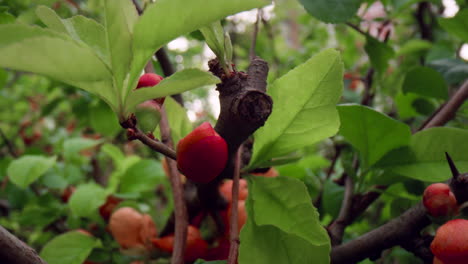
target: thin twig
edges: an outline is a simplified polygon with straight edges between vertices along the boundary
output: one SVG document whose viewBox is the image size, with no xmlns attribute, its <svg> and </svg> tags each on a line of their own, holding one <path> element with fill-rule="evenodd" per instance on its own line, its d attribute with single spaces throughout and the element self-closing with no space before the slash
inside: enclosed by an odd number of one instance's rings
<svg viewBox="0 0 468 264">
<path fill-rule="evenodd" d="M 134 129 L 135 133 L 136 134 L 132 135 L 135 139 L 137 139 L 155 151 L 160 153 L 174 160 L 176 160 L 176 152 L 171 148 L 165 144 L 160 141 L 151 138 L 147 135 L 137 128 Z"/>
<path fill-rule="evenodd" d="M 12 157 L 17 158 L 18 158 L 18 155 L 15 149 L 13 142 L 10 141 L 7 137 L 2 129 L 0 127 L 0 135 L 2 138 L 8 149 L 8 150 Z"/>
<path fill-rule="evenodd" d="M 235 165 L 233 175 L 232 198 L 231 208 L 230 225 L 230 244 L 229 255 L 227 264 L 236 264 L 237 262 L 239 245 L 240 241 L 239 241 L 238 218 L 238 199 L 239 189 L 240 167 L 241 160 L 240 156 L 242 152 L 242 144 L 238 149 L 235 160 Z"/>
<path fill-rule="evenodd" d="M 250 61 L 252 61 L 254 59 L 255 55 L 255 50 L 257 39 L 258 34 L 259 30 L 259 22 L 261 21 L 262 11 L 261 9 L 258 9 L 257 14 L 257 19 L 254 25 L 253 35 L 252 36 L 252 40 L 250 48 L 249 55 Z"/>
<path fill-rule="evenodd" d="M 443 125 L 455 117 L 455 114 L 460 107 L 465 101 L 468 97 L 468 80 L 465 81 L 455 94 L 452 97 L 437 113 L 436 115 L 430 117 L 430 121 L 425 122 L 424 126 L 420 128 L 420 130 Z"/>
<path fill-rule="evenodd" d="M 358 26 L 353 24 L 349 22 L 347 22 L 346 25 L 350 27 L 356 31 L 364 36 L 365 36 L 369 35 L 359 27 Z"/>
<path fill-rule="evenodd" d="M 183 185 L 180 178 L 176 163 L 174 160 L 166 159 L 168 165 L 170 177 L 169 176 L 172 189 L 175 209 L 175 232 L 174 249 L 171 262 L 173 264 L 184 264 L 184 254 L 186 245 L 188 221 L 187 214 L 187 210 L 184 198 L 184 194 Z M 174 146 L 171 138 L 169 125 L 166 112 L 164 106 L 161 108 L 161 119 L 160 124 L 161 137 L 166 140 L 166 144 L 170 149 Z"/>
<path fill-rule="evenodd" d="M 373 77 L 375 71 L 373 67 L 371 67 L 368 71 L 364 80 L 364 86 L 365 84 L 363 99 L 362 97 L 361 104 L 364 105 L 369 106 L 372 104 L 372 100 L 374 96 L 374 95 L 372 92 Z"/>
<path fill-rule="evenodd" d="M 350 175 L 345 175 L 345 191 L 341 208 L 338 216 L 336 220 L 332 222 L 332 223 L 328 228 L 332 244 L 332 245 L 336 245 L 341 244 L 345 228 L 349 223 L 351 213 L 354 189 L 354 183 Z"/>
</svg>

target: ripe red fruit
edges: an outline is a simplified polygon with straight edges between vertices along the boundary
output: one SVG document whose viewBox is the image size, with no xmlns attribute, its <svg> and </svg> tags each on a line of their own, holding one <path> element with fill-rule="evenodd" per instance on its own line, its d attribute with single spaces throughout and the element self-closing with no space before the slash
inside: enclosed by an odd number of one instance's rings
<svg viewBox="0 0 468 264">
<path fill-rule="evenodd" d="M 137 85 L 137 89 L 144 87 L 151 87 L 157 85 L 160 81 L 164 80 L 162 79 L 164 78 L 154 73 L 144 73 L 140 78 Z M 161 98 L 153 99 L 160 105 L 162 105 L 164 103 L 165 97 Z"/>
<path fill-rule="evenodd" d="M 437 229 L 436 235 L 430 247 L 432 252 L 438 260 L 445 264 L 464 264 L 468 263 L 468 220 L 460 219 L 456 219 L 447 222 Z"/>
<path fill-rule="evenodd" d="M 227 163 L 228 155 L 228 149 L 225 140 L 218 134 L 216 132 L 208 122 L 204 122 L 184 138 L 180 140 L 177 146 L 177 164 L 181 172 L 189 179 L 196 182 L 207 183 L 211 181 L 221 173 Z"/>
<path fill-rule="evenodd" d="M 225 180 L 219 187 L 219 191 L 222 196 L 229 202 L 233 201 L 232 200 L 232 190 L 233 180 Z M 243 200 L 247 199 L 248 193 L 248 185 L 246 180 L 244 179 L 240 179 L 239 182 L 239 200 Z"/>
<path fill-rule="evenodd" d="M 458 210 L 458 207 L 456 199 L 454 195 L 450 190 L 449 185 L 442 183 L 436 183 L 428 186 L 425 190 L 423 196 L 423 203 L 430 215 L 435 217 L 448 216 L 455 214 Z"/>
<path fill-rule="evenodd" d="M 148 247 L 148 243 L 150 242 L 151 238 L 157 235 L 156 227 L 152 219 L 149 215 L 143 215 L 134 209 L 129 207 L 122 207 L 113 213 L 110 219 L 108 228 L 116 241 L 125 249 L 130 249 L 134 248 L 143 250 Z"/>
<path fill-rule="evenodd" d="M 204 256 L 207 250 L 208 246 L 207 242 L 202 238 L 199 229 L 195 227 L 190 225 L 188 229 L 185 254 L 184 255 L 184 261 L 193 261 Z M 174 234 L 159 238 L 155 238 L 151 240 L 154 246 L 162 251 L 169 253 L 173 253 L 174 238 Z"/>
</svg>

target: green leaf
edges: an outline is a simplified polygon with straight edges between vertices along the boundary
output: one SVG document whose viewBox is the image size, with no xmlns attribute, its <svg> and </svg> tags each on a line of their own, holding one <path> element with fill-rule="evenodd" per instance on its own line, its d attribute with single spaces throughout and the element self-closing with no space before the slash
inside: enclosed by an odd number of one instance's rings
<svg viewBox="0 0 468 264">
<path fill-rule="evenodd" d="M 182 71 L 178 72 L 163 80 L 158 84 L 154 86 L 141 88 L 137 90 L 133 90 L 129 95 L 125 107 L 127 110 L 125 114 L 127 115 L 134 110 L 137 105 L 148 100 L 163 97 L 174 94 L 176 94 L 206 85 L 211 85 L 219 83 L 219 79 L 210 73 L 195 69 L 187 69 Z"/>
<path fill-rule="evenodd" d="M 36 10 L 36 14 L 38 17 L 47 27 L 60 33 L 68 33 L 68 31 L 63 22 L 61 18 L 57 15 L 55 11 L 50 8 L 46 6 L 38 6 Z"/>
<path fill-rule="evenodd" d="M 224 30 L 222 26 L 220 21 L 217 21 L 205 27 L 200 28 L 200 31 L 203 35 L 207 44 L 217 57 L 219 59 L 223 62 L 223 67 L 226 62 L 225 45 L 225 41 Z"/>
<path fill-rule="evenodd" d="M 7 12 L 0 12 L 0 24 L 7 24 L 14 23 L 16 19 L 16 17 Z"/>
<path fill-rule="evenodd" d="M 128 168 L 121 178 L 120 183 L 120 193 L 139 193 L 154 190 L 155 186 L 162 181 L 166 179 L 166 177 L 160 163 L 153 160 L 141 160 Z"/>
<path fill-rule="evenodd" d="M 374 68 L 380 73 L 384 73 L 388 66 L 389 60 L 394 57 L 395 53 L 391 47 L 387 44 L 380 41 L 368 35 L 366 37 L 366 43 L 364 48 L 369 57 L 371 63 Z"/>
<path fill-rule="evenodd" d="M 327 23 L 342 23 L 347 21 L 354 16 L 361 4 L 362 0 L 298 0 L 304 7 L 308 13 L 320 20 Z"/>
<path fill-rule="evenodd" d="M 120 127 L 119 122 L 116 116 L 108 106 L 101 102 L 100 102 L 95 106 L 91 107 L 88 112 L 90 125 L 95 132 L 99 133 L 104 136 L 110 137 L 114 137 L 117 133 L 121 131 L 122 128 Z"/>
<path fill-rule="evenodd" d="M 100 241 L 90 236 L 74 231 L 72 231 L 55 237 L 54 239 L 48 242 L 40 252 L 40 256 L 49 264 L 80 264 L 84 262 L 90 254 L 93 248 L 97 247 L 101 245 Z"/>
<path fill-rule="evenodd" d="M 259 8 L 270 3 L 268 0 L 238 0 L 226 1 L 219 5 L 219 0 L 193 0 L 189 1 L 183 0 L 159 0 L 147 8 L 136 25 L 134 31 L 133 52 L 134 56 L 131 67 L 130 78 L 128 83 L 127 92 L 130 92 L 136 85 L 139 74 L 153 54 L 157 50 L 164 44 L 181 35 L 190 33 L 195 30 L 233 14 L 243 11 L 255 8 Z"/>
<path fill-rule="evenodd" d="M 407 55 L 429 50 L 432 46 L 432 43 L 428 41 L 419 39 L 410 39 L 402 45 L 396 53 L 395 56 L 399 57 L 397 56 Z"/>
<path fill-rule="evenodd" d="M 86 184 L 80 185 L 72 195 L 69 201 L 69 205 L 73 214 L 79 217 L 91 217 L 101 205 L 105 202 L 107 195 L 106 191 L 102 187 L 98 185 L 93 183 Z"/>
<path fill-rule="evenodd" d="M 448 99 L 448 91 L 447 86 L 443 77 L 440 73 L 433 69 L 428 67 L 420 66 L 407 72 L 403 84 L 402 89 L 404 93 L 413 93 L 425 96 L 443 99 Z"/>
<path fill-rule="evenodd" d="M 120 183 L 121 179 L 125 174 L 131 167 L 139 162 L 140 162 L 141 158 L 133 155 L 131 156 L 126 157 L 118 163 L 115 163 L 116 168 L 110 176 L 109 179 L 107 188 L 106 188 L 108 192 L 112 193 L 116 191 Z"/>
<path fill-rule="evenodd" d="M 85 43 L 109 66 L 109 56 L 105 28 L 94 20 L 81 16 L 74 16 L 68 19 L 61 19 L 55 12 L 55 11 L 45 6 L 39 6 L 36 10 L 37 15 L 46 26 L 60 33 L 65 33 L 75 40 Z"/>
<path fill-rule="evenodd" d="M 323 185 L 323 196 L 321 200 L 323 212 L 330 215 L 335 219 L 338 217 L 342 204 L 344 197 L 344 187 L 337 184 L 331 180 L 327 180 Z"/>
<path fill-rule="evenodd" d="M 105 153 L 110 156 L 115 164 L 119 164 L 125 157 L 121 150 L 117 147 L 115 145 L 109 144 L 105 144 L 101 147 L 101 151 L 104 153 Z"/>
<path fill-rule="evenodd" d="M 40 177 L 56 163 L 56 157 L 48 157 L 36 155 L 27 155 L 15 160 L 10 163 L 7 169 L 7 173 L 13 183 L 21 188 L 25 188 L 35 181 Z"/>
<path fill-rule="evenodd" d="M 171 128 L 171 137 L 176 146 L 179 141 L 193 130 L 193 126 L 188 118 L 187 113 L 184 107 L 177 103 L 173 98 L 167 97 L 165 101 L 164 106 L 166 110 L 167 116 L 168 121 Z M 154 132 L 155 136 L 160 138 L 160 132 L 158 128 Z"/>
<path fill-rule="evenodd" d="M 65 141 L 63 146 L 64 158 L 67 160 L 72 160 L 74 156 L 78 155 L 81 150 L 84 150 L 95 146 L 101 142 L 100 140 L 96 140 L 87 138 L 83 138 L 79 137 L 80 138 L 75 138 L 69 139 Z"/>
<path fill-rule="evenodd" d="M 19 224 L 22 226 L 28 226 L 41 229 L 49 225 L 64 215 L 62 210 L 58 210 L 57 206 L 52 206 L 48 207 L 37 205 L 33 205 L 25 208 L 21 213 L 19 220 Z"/>
<path fill-rule="evenodd" d="M 104 0 L 105 21 L 106 35 L 109 46 L 112 70 L 118 91 L 116 91 L 119 95 L 126 94 L 123 84 L 125 78 L 130 69 L 130 64 L 133 56 L 132 49 L 133 31 L 138 19 L 138 14 L 132 2 L 127 0 Z M 153 26 L 151 35 L 158 35 Z"/>
<path fill-rule="evenodd" d="M 327 233 L 320 223 L 316 209 L 312 205 L 311 200 L 303 183 L 296 179 L 284 177 L 267 178 L 261 177 L 249 177 L 249 195 L 247 203 L 247 209 L 248 217 L 247 222 L 241 231 L 240 242 L 239 263 L 254 263 L 258 264 L 269 263 L 299 264 L 304 263 L 329 263 L 330 243 Z"/>
<path fill-rule="evenodd" d="M 325 138 L 333 135 L 338 131 L 339 123 L 338 113 L 335 106 L 339 99 L 343 88 L 342 80 L 343 72 L 343 65 L 338 52 L 333 49 L 329 49 L 318 54 L 274 82 L 268 89 L 268 93 L 274 101 L 272 113 L 263 127 L 256 131 L 252 158 L 248 167 L 252 168 L 270 159 L 284 155 L 313 144 Z"/>
<path fill-rule="evenodd" d="M 468 153 L 468 131 L 455 128 L 446 128 L 438 127 L 421 131 L 413 135 L 410 142 L 409 147 L 406 147 L 392 151 L 385 156 L 382 160 L 377 163 L 374 167 L 387 170 L 406 177 L 428 182 L 440 182 L 446 180 L 451 177 L 450 169 L 445 158 L 445 152 L 449 153 L 459 170 L 462 172 L 468 171 L 468 156 L 465 154 Z"/>
<path fill-rule="evenodd" d="M 392 150 L 409 144 L 411 136 L 410 128 L 405 124 L 391 118 L 368 107 L 359 105 L 342 105 L 338 107 L 341 124 L 339 133 L 357 149 L 362 156 L 362 163 L 365 168 L 372 165 L 388 152 Z"/>
<path fill-rule="evenodd" d="M 466 8 L 461 10 L 457 13 L 455 17 L 449 18 L 438 18 L 438 21 L 441 26 L 448 32 L 456 36 L 465 42 L 468 42 L 468 8 Z"/>
<path fill-rule="evenodd" d="M 460 59 L 451 59 L 447 58 L 443 59 L 434 60 L 428 63 L 428 67 L 429 66 L 435 69 L 443 75 L 445 80 L 449 84 L 457 84 L 462 82 L 468 78 L 468 62 L 464 61 Z"/>
<path fill-rule="evenodd" d="M 114 108 L 116 100 L 115 95 L 111 90 L 112 84 L 112 76 L 110 71 L 106 65 L 95 55 L 92 49 L 73 40 L 67 36 L 47 29 L 21 24 L 5 24 L 0 26 L 0 62 L 0 66 L 12 69 L 31 72 L 48 76 L 69 84 L 83 89 L 99 96 Z M 72 57 L 73 63 L 70 62 Z"/>
</svg>

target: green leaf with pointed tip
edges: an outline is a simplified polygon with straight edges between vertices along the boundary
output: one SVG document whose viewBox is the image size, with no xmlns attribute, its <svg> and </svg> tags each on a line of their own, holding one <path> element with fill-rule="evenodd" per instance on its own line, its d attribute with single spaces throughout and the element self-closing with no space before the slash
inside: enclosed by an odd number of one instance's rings
<svg viewBox="0 0 468 264">
<path fill-rule="evenodd" d="M 78 155 L 81 150 L 87 149 L 93 147 L 98 144 L 101 143 L 101 140 L 96 140 L 87 138 L 83 138 L 79 137 L 77 138 L 67 139 L 63 144 L 63 148 L 64 158 L 67 160 L 71 160 L 76 155 Z"/>
<path fill-rule="evenodd" d="M 457 13 L 455 17 L 449 18 L 438 18 L 438 21 L 441 26 L 448 32 L 456 36 L 465 42 L 468 42 L 468 8 L 466 8 L 461 10 Z"/>
<path fill-rule="evenodd" d="M 207 44 L 210 48 L 216 55 L 218 59 L 224 60 L 226 59 L 225 52 L 225 45 L 224 40 L 225 42 L 224 30 L 219 20 L 216 22 L 211 24 L 205 27 L 200 28 L 200 31 L 203 35 Z"/>
<path fill-rule="evenodd" d="M 173 99 L 168 96 L 165 101 L 164 106 L 166 110 L 167 116 L 168 121 L 171 128 L 171 137 L 175 145 L 184 137 L 188 134 L 193 130 L 193 126 L 188 118 L 187 114 L 186 109 L 179 104 Z M 160 138 L 160 132 L 158 128 L 153 132 L 157 138 Z"/>
<path fill-rule="evenodd" d="M 38 6 L 36 10 L 36 14 L 38 17 L 47 27 L 60 33 L 64 33 L 68 34 L 68 31 L 63 22 L 61 18 L 57 15 L 55 11 L 50 8 L 46 6 Z"/>
<path fill-rule="evenodd" d="M 75 40 L 80 41 L 86 44 L 105 62 L 107 66 L 110 66 L 109 55 L 106 37 L 106 33 L 104 27 L 96 21 L 80 15 L 72 17 L 68 19 L 62 19 L 57 15 L 55 11 L 45 6 L 39 6 L 36 10 L 36 14 L 46 26 L 60 33 L 65 33 Z"/>
<path fill-rule="evenodd" d="M 167 179 L 163 170 L 160 163 L 154 160 L 140 160 L 127 169 L 121 178 L 120 182 L 120 186 L 119 193 L 139 193 L 144 192 L 153 191 L 156 186 Z"/>
<path fill-rule="evenodd" d="M 0 63 L 0 67 L 5 67 L 13 69 L 31 72 L 48 76 L 93 93 L 99 96 L 103 99 L 113 108 L 115 108 L 115 93 L 112 93 L 112 74 L 106 65 L 94 54 L 93 50 L 86 46 L 76 42 L 66 35 L 47 29 L 21 24 L 6 24 L 0 26 Z"/>
<path fill-rule="evenodd" d="M 15 160 L 10 163 L 7 169 L 7 174 L 10 178 L 13 183 L 21 188 L 25 188 L 42 176 L 45 172 L 55 165 L 56 161 L 56 157 L 49 157 L 39 156 L 27 155 Z"/>
<path fill-rule="evenodd" d="M 14 23 L 16 19 L 16 17 L 11 14 L 7 12 L 0 12 L 0 24 L 7 24 Z"/>
<path fill-rule="evenodd" d="M 256 131 L 252 157 L 249 168 L 253 168 L 273 158 L 283 156 L 304 147 L 309 146 L 321 140 L 333 135 L 338 131 L 339 121 L 336 105 L 341 95 L 343 87 L 342 79 L 343 73 L 343 64 L 337 50 L 329 49 L 318 54 L 274 82 L 268 89 L 268 93 L 273 99 L 273 110 L 265 125 Z"/>
<path fill-rule="evenodd" d="M 136 25 L 134 32 L 133 51 L 134 57 L 131 65 L 130 78 L 128 83 L 127 92 L 130 92 L 136 85 L 139 74 L 142 70 L 155 51 L 166 43 L 179 36 L 188 33 L 233 14 L 243 11 L 264 6 L 270 3 L 270 1 L 264 0 L 237 0 L 225 1 L 221 4 L 216 0 L 193 0 L 189 1 L 183 0 L 158 0 L 147 8 Z"/>
<path fill-rule="evenodd" d="M 468 156 L 465 154 L 468 153 L 468 131 L 464 129 L 436 127 L 418 132 L 412 136 L 409 146 L 394 150 L 383 157 L 374 167 L 381 169 L 389 170 L 394 173 L 411 178 L 423 181 L 432 182 L 441 182 L 451 177 L 451 173 L 447 162 L 445 158 L 445 152 L 449 153 L 458 168 L 460 172 L 468 172 Z"/>
<path fill-rule="evenodd" d="M 132 50 L 133 32 L 135 25 L 138 20 L 138 14 L 132 2 L 127 0 L 104 0 L 105 22 L 107 42 L 109 44 L 109 48 L 112 70 L 116 84 L 118 94 L 125 96 L 126 90 L 123 85 L 124 80 L 129 72 L 133 54 Z M 152 35 L 158 35 L 154 28 L 153 29 Z"/>
<path fill-rule="evenodd" d="M 310 197 L 304 184 L 296 179 L 284 177 L 267 178 L 263 177 L 249 177 L 249 194 L 247 202 L 247 211 L 248 215 L 247 222 L 241 231 L 240 241 L 239 263 L 249 263 L 264 264 L 277 263 L 291 264 L 312 263 L 329 263 L 330 241 L 327 233 L 320 223 L 316 209 L 312 205 Z"/>
<path fill-rule="evenodd" d="M 98 185 L 93 183 L 85 184 L 79 186 L 70 198 L 69 203 L 72 213 L 79 217 L 90 217 L 94 214 L 97 213 L 97 209 L 105 202 L 107 196 L 107 192 L 102 187 Z"/>
<path fill-rule="evenodd" d="M 339 133 L 357 149 L 362 156 L 362 163 L 365 168 L 372 165 L 388 152 L 392 150 L 409 144 L 411 136 L 410 128 L 405 124 L 391 118 L 368 107 L 360 105 L 340 105 L 338 111 L 340 116 L 341 124 Z"/>
<path fill-rule="evenodd" d="M 127 115 L 132 112 L 137 105 L 148 100 L 163 97 L 174 94 L 176 94 L 206 85 L 212 85 L 221 82 L 218 78 L 210 73 L 195 69 L 187 69 L 176 73 L 165 79 L 155 86 L 141 88 L 133 91 L 128 95 L 127 102 L 125 105 L 126 112 L 124 113 Z"/>
<path fill-rule="evenodd" d="M 425 96 L 437 98 L 442 99 L 448 99 L 448 91 L 447 86 L 443 77 L 439 72 L 429 67 L 419 66 L 407 72 L 402 86 L 402 91 L 405 93 L 413 93 Z"/>
<path fill-rule="evenodd" d="M 347 21 L 352 18 L 359 8 L 362 0 L 299 0 L 309 14 L 324 22 L 329 23 L 342 23 Z"/>
<path fill-rule="evenodd" d="M 410 39 L 402 45 L 399 49 L 395 54 L 396 57 L 400 56 L 407 55 L 429 50 L 433 45 L 431 42 L 425 40 L 417 39 Z"/>
<path fill-rule="evenodd" d="M 91 236 L 86 235 L 76 231 L 71 231 L 57 236 L 47 243 L 41 250 L 40 255 L 47 263 L 52 264 L 61 264 L 65 263 L 70 264 L 80 264 L 84 262 L 91 253 L 93 248 L 101 246 L 101 242 L 95 238 Z"/>
<path fill-rule="evenodd" d="M 367 35 L 366 38 L 365 50 L 369 57 L 371 63 L 374 68 L 380 73 L 384 73 L 388 66 L 389 60 L 394 57 L 395 53 L 391 47 L 387 44 L 380 41 L 372 37 Z"/>
</svg>

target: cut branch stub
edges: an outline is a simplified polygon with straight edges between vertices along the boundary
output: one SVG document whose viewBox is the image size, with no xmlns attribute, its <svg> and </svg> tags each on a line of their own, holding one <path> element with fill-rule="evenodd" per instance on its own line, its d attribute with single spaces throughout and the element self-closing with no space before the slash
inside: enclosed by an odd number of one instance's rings
<svg viewBox="0 0 468 264">
<path fill-rule="evenodd" d="M 453 176 L 450 181 L 449 185 L 452 192 L 453 192 L 458 203 L 459 204 L 464 203 L 462 202 L 468 201 L 468 191 L 467 193 L 468 185 L 468 173 L 460 173 L 456 167 L 455 163 L 453 161 L 448 153 L 446 151 L 446 158 L 450 167 Z"/>
</svg>

